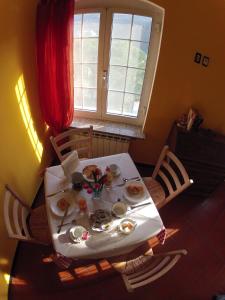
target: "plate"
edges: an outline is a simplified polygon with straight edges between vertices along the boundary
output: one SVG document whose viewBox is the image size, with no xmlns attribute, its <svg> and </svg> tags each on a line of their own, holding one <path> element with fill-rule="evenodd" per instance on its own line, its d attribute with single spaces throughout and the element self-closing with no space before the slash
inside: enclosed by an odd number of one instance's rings
<svg viewBox="0 0 225 300">
<path fill-rule="evenodd" d="M 130 202 L 135 204 L 136 203 L 140 202 L 144 200 L 146 195 L 145 194 L 145 187 L 144 183 L 137 181 L 130 181 L 126 183 L 124 187 L 124 195 L 125 199 L 126 199 Z M 134 193 L 129 192 L 129 189 L 132 189 L 133 186 L 134 192 Z M 140 192 L 138 192 L 138 189 L 140 189 Z"/>
<path fill-rule="evenodd" d="M 57 195 L 57 197 L 51 198 L 50 203 L 50 208 L 53 213 L 57 216 L 63 217 L 65 210 L 61 210 L 58 206 L 57 204 L 59 200 L 63 198 L 64 199 L 70 203 L 70 207 L 69 205 L 67 216 L 71 214 L 74 211 L 75 207 L 75 199 L 71 198 L 67 195 L 63 194 L 64 195 L 60 194 L 62 195 Z"/>
<path fill-rule="evenodd" d="M 92 164 L 94 165 L 88 165 L 83 169 L 82 173 L 85 180 L 92 182 L 94 182 L 94 180 L 92 172 L 96 170 L 96 169 L 99 169 L 100 173 L 99 176 L 99 178 L 102 174 L 101 170 L 97 167 L 99 166 Z"/>
<path fill-rule="evenodd" d="M 127 235 L 134 231 L 135 228 L 137 224 L 134 220 L 126 218 L 127 219 L 123 219 L 118 226 L 119 231 L 122 232 L 122 233 Z"/>
<path fill-rule="evenodd" d="M 76 226 L 71 227 L 69 231 L 69 235 L 72 241 L 76 242 L 77 243 L 87 240 L 88 231 L 84 227 L 79 225 L 74 225 Z M 86 238 L 83 237 L 86 236 Z"/>
<path fill-rule="evenodd" d="M 111 226 L 112 216 L 110 212 L 106 210 L 101 209 L 97 209 L 90 217 L 91 225 L 92 226 L 92 230 L 97 231 L 104 231 L 108 230 Z"/>
</svg>

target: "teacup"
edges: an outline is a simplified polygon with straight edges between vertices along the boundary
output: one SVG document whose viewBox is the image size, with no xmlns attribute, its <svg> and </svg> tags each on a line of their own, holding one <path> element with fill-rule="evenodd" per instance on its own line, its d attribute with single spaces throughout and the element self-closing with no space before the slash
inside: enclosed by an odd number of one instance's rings
<svg viewBox="0 0 225 300">
<path fill-rule="evenodd" d="M 116 202 L 112 207 L 112 212 L 116 217 L 121 218 L 125 216 L 127 211 L 127 205 L 125 203 L 121 202 Z"/>
<path fill-rule="evenodd" d="M 72 172 L 71 178 L 73 186 L 73 189 L 76 190 L 80 190 L 82 189 L 82 185 L 84 181 L 84 179 L 82 173 L 78 172 L 74 172 L 73 174 Z"/>
<path fill-rule="evenodd" d="M 111 164 L 109 167 L 111 172 L 114 177 L 119 175 L 120 174 L 120 170 L 118 165 L 114 164 Z"/>
</svg>

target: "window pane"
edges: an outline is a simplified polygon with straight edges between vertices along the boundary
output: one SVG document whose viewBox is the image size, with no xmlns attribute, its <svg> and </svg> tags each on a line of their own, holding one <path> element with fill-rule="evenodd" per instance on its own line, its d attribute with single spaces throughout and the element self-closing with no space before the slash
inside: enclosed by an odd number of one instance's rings
<svg viewBox="0 0 225 300">
<path fill-rule="evenodd" d="M 74 107 L 77 108 L 81 108 L 83 107 L 83 103 L 82 90 L 81 88 L 76 88 L 76 91 L 74 95 Z"/>
<path fill-rule="evenodd" d="M 131 40 L 133 40 L 149 42 L 150 32 L 151 30 L 152 18 L 143 16 L 134 15 L 132 30 Z"/>
<path fill-rule="evenodd" d="M 82 37 L 98 37 L 99 35 L 99 30 L 100 14 L 98 13 L 89 13 L 83 15 L 83 24 L 82 33 Z"/>
<path fill-rule="evenodd" d="M 83 53 L 82 62 L 85 63 L 97 63 L 98 57 L 98 39 L 96 38 L 90 38 L 88 39 L 83 39 L 82 42 L 82 55 Z"/>
<path fill-rule="evenodd" d="M 142 90 L 143 81 L 144 77 L 144 70 L 128 68 L 127 74 L 126 87 L 126 92 L 128 92 L 138 94 L 140 95 Z"/>
<path fill-rule="evenodd" d="M 124 67 L 112 66 L 110 67 L 109 76 L 109 90 L 123 91 L 125 90 L 125 86 L 126 70 L 128 68 Z"/>
<path fill-rule="evenodd" d="M 140 96 L 138 95 L 125 93 L 124 100 L 123 109 L 123 113 L 124 115 L 128 115 L 136 117 L 138 115 L 138 111 L 140 100 Z"/>
<path fill-rule="evenodd" d="M 74 16 L 74 37 L 76 38 L 80 38 L 81 36 L 81 32 L 82 18 L 82 14 L 77 14 L 75 15 Z"/>
<path fill-rule="evenodd" d="M 74 86 L 77 87 L 81 87 L 82 85 L 82 65 L 80 64 L 74 64 Z"/>
<path fill-rule="evenodd" d="M 132 15 L 128 14 L 119 14 L 115 13 L 114 15 L 113 13 L 113 25 L 112 34 L 112 38 L 128 39 L 130 38 L 131 30 Z"/>
<path fill-rule="evenodd" d="M 97 103 L 96 98 L 97 100 L 96 93 L 97 95 L 97 90 L 95 89 L 87 89 L 83 88 L 83 109 L 89 110 L 93 110 L 96 111 Z"/>
<path fill-rule="evenodd" d="M 83 87 L 90 88 L 96 88 L 97 84 L 97 65 L 95 64 L 83 64 L 82 73 L 83 83 Z"/>
<path fill-rule="evenodd" d="M 74 39 L 74 62 L 79 63 L 81 63 L 82 59 L 81 61 L 81 39 Z"/>
<path fill-rule="evenodd" d="M 129 41 L 123 40 L 112 40 L 111 46 L 111 50 L 110 65 L 118 65 L 125 66 L 127 65 L 128 57 L 129 45 Z"/>
<path fill-rule="evenodd" d="M 147 43 L 139 42 L 131 42 L 130 49 L 129 57 L 129 61 L 128 65 L 131 67 L 141 68 L 144 69 L 146 65 L 147 56 L 148 52 L 148 45 Z"/>
<path fill-rule="evenodd" d="M 124 93 L 120 92 L 110 91 L 108 93 L 107 113 L 121 114 L 122 113 L 123 99 Z"/>
</svg>

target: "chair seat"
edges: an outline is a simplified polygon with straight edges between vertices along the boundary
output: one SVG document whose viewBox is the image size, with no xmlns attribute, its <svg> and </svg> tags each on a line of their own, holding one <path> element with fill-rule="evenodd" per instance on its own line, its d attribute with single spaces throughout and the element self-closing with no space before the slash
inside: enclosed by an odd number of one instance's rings
<svg viewBox="0 0 225 300">
<path fill-rule="evenodd" d="M 153 200 L 157 208 L 164 200 L 165 200 L 166 196 L 164 191 L 161 185 L 156 180 L 151 177 L 145 177 L 143 178 L 142 178 Z"/>
<path fill-rule="evenodd" d="M 32 237 L 33 238 L 39 242 L 44 244 L 49 245 L 52 243 L 51 234 L 50 234 L 48 222 L 47 217 L 46 209 L 45 205 L 42 205 L 32 210 L 30 215 L 29 222 L 29 227 L 30 233 Z"/>
</svg>

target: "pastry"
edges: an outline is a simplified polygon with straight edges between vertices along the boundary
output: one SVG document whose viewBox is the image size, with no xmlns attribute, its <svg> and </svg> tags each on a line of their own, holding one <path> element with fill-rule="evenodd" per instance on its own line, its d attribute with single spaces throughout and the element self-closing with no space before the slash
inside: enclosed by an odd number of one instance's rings
<svg viewBox="0 0 225 300">
<path fill-rule="evenodd" d="M 65 211 L 68 205 L 69 206 L 70 205 L 68 201 L 64 198 L 62 198 L 57 202 L 57 206 L 60 210 Z"/>
</svg>

